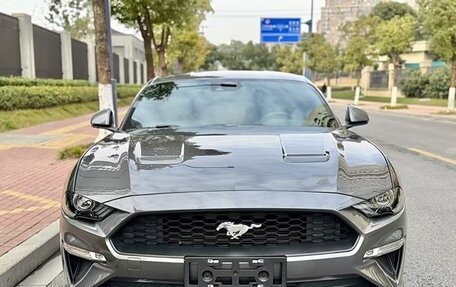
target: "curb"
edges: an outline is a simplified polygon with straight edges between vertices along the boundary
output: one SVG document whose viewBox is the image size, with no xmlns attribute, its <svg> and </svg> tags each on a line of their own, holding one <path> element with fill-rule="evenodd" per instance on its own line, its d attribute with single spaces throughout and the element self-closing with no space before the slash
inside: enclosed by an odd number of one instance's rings
<svg viewBox="0 0 456 287">
<path fill-rule="evenodd" d="M 59 222 L 57 220 L 52 223 L 19 245 L 15 247 L 2 256 L 0 258 L 0 287 L 10 287 L 14 286 L 22 280 L 59 250 Z"/>
</svg>

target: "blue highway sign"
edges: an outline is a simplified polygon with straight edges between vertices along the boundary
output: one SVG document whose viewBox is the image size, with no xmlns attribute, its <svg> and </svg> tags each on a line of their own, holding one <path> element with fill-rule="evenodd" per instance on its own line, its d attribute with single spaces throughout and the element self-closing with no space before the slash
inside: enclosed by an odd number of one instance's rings
<svg viewBox="0 0 456 287">
<path fill-rule="evenodd" d="M 301 41 L 301 18 L 261 18 L 261 26 L 260 43 L 297 43 Z"/>
</svg>

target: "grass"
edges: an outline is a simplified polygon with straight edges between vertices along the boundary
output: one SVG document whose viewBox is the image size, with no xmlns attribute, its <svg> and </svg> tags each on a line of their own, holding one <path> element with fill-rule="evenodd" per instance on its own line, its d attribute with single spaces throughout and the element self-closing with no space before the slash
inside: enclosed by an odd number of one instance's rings
<svg viewBox="0 0 456 287">
<path fill-rule="evenodd" d="M 61 149 L 58 153 L 58 157 L 60 160 L 71 159 L 76 159 L 80 158 L 85 151 L 90 145 L 84 144 L 79 144 L 81 145 L 76 145 L 74 146 Z"/>
<path fill-rule="evenodd" d="M 98 101 L 93 101 L 93 102 L 73 104 L 70 104 L 57 107 L 40 109 L 27 109 L 11 111 L 0 111 L 0 132 L 12 130 L 40 124 L 52 121 L 65 119 L 90 113 L 92 113 L 98 110 Z M 127 106 L 132 102 L 133 98 L 123 98 L 118 100 L 118 107 Z"/>
<path fill-rule="evenodd" d="M 399 104 L 394 106 L 389 105 L 385 105 L 380 107 L 380 109 L 387 110 L 391 110 L 404 109 L 408 109 L 408 106 L 403 104 Z"/>
<path fill-rule="evenodd" d="M 447 107 L 448 103 L 446 99 L 432 99 L 426 100 L 415 98 L 404 98 L 400 97 L 402 98 L 398 98 L 398 104 L 409 105 L 416 105 L 435 106 L 442 107 Z M 354 100 L 354 91 L 332 91 L 332 97 L 336 99 L 341 99 Z M 385 103 L 390 103 L 390 97 L 370 96 L 362 96 L 359 100 L 366 101 Z"/>
</svg>

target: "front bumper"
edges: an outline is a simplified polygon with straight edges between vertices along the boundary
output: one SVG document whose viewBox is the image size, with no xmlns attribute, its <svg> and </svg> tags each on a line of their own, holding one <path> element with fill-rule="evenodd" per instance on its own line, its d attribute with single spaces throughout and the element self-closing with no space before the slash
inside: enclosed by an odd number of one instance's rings
<svg viewBox="0 0 456 287">
<path fill-rule="evenodd" d="M 313 254 L 285 254 L 287 263 L 287 281 L 290 286 L 305 286 L 305 282 L 317 282 L 336 279 L 345 280 L 345 278 L 359 277 L 375 286 L 401 286 L 406 233 L 406 220 L 405 209 L 396 215 L 373 220 L 367 218 L 351 207 L 337 211 L 337 214 L 356 229 L 360 235 L 356 243 L 352 249 L 341 252 Z M 147 256 L 135 254 L 121 254 L 115 250 L 109 239 L 110 234 L 115 231 L 117 226 L 129 217 L 129 213 L 115 213 L 99 223 L 88 223 L 72 219 L 63 214 L 60 221 L 61 239 L 61 248 L 63 255 L 64 271 L 72 286 L 101 286 L 110 280 L 118 278 L 140 282 L 156 283 L 156 286 L 183 286 L 184 278 L 184 256 Z M 84 250 L 91 252 L 88 258 L 80 260 L 83 255 L 74 251 L 71 247 L 76 247 L 79 251 Z M 397 258 L 396 266 L 388 267 L 388 256 L 394 254 Z M 268 254 L 258 254 L 259 258 Z M 304 285 L 292 285 L 300 283 Z"/>
</svg>

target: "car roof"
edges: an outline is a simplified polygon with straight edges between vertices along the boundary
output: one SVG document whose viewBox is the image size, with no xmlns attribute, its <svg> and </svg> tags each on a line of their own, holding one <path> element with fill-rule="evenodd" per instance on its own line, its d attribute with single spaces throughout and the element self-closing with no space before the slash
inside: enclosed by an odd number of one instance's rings
<svg viewBox="0 0 456 287">
<path fill-rule="evenodd" d="M 157 78 L 152 81 L 151 80 L 151 84 L 166 82 L 170 82 L 180 80 L 203 79 L 208 79 L 212 78 L 221 79 L 255 79 L 278 80 L 282 80 L 297 81 L 301 82 L 310 83 L 310 82 L 306 77 L 299 75 L 281 72 L 269 71 L 234 71 L 230 70 L 228 71 L 216 71 L 194 72 L 179 75 L 169 76 L 162 78 Z"/>
</svg>

